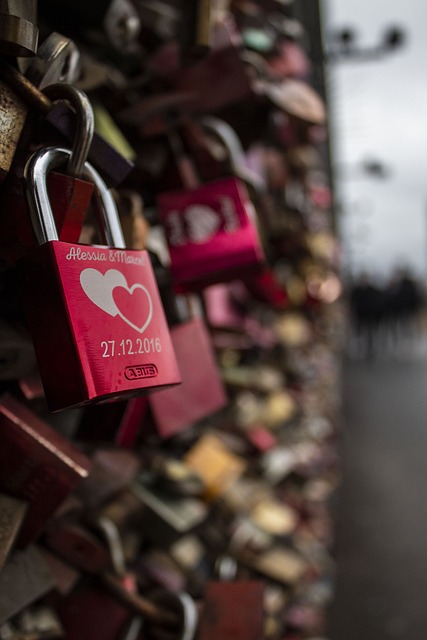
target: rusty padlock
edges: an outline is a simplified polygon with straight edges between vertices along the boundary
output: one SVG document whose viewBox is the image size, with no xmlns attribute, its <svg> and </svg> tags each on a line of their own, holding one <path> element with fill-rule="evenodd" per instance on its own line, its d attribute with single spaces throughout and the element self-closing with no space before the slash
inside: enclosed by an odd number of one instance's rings
<svg viewBox="0 0 427 640">
<path fill-rule="evenodd" d="M 200 184 L 194 167 L 189 156 L 185 152 L 179 136 L 170 134 L 170 143 L 186 190 L 163 193 L 158 198 L 159 213 L 164 225 L 170 252 L 172 277 L 175 285 L 179 290 L 190 291 L 199 290 L 209 285 L 239 278 L 251 272 L 258 272 L 264 260 L 264 254 L 254 220 L 254 211 L 243 182 L 233 177 L 227 178 L 206 184 Z"/>
<path fill-rule="evenodd" d="M 27 110 L 25 104 L 7 83 L 0 79 L 0 183 L 4 180 L 8 174 L 14 158 L 23 129 L 27 114 Z"/>
<path fill-rule="evenodd" d="M 90 468 L 90 460 L 78 450 L 68 441 L 26 407 L 6 393 L 0 400 L 0 436 L 2 444 L 0 451 L 0 490 L 17 499 L 28 502 L 28 509 L 18 537 L 18 545 L 22 546 L 33 540 L 41 533 L 47 521 L 82 479 L 88 475 Z"/>
<path fill-rule="evenodd" d="M 24 172 L 34 229 L 41 246 L 23 260 L 24 293 L 28 319 L 48 405 L 52 411 L 102 400 L 118 399 L 179 383 L 180 377 L 167 325 L 148 254 L 143 251 L 124 250 L 124 242 L 114 201 L 104 182 L 89 163 L 84 164 L 84 176 L 94 182 L 102 204 L 96 208 L 110 246 L 86 246 L 58 241 L 46 186 L 47 173 L 70 156 L 70 151 L 57 148 L 46 148 L 34 154 L 28 161 Z"/>
<path fill-rule="evenodd" d="M 0 66 L 0 77 L 3 82 L 9 85 L 20 101 L 32 109 L 34 113 L 46 116 L 43 121 L 39 123 L 41 125 L 40 134 L 45 141 L 54 137 L 53 144 L 57 143 L 58 136 L 66 142 L 74 140 L 76 128 L 75 115 L 68 105 L 62 104 L 54 105 L 51 100 L 24 76 L 12 66 L 4 62 Z M 95 133 L 89 151 L 88 159 L 102 175 L 104 179 L 111 188 L 121 183 L 133 168 L 133 164 L 125 158 L 118 152 L 99 135 Z"/>
</svg>

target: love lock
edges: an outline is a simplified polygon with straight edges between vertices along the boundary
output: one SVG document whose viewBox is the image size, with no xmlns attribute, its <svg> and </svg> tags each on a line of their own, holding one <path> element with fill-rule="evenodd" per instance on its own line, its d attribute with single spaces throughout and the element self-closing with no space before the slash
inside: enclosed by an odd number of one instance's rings
<svg viewBox="0 0 427 640">
<path fill-rule="evenodd" d="M 179 136 L 169 133 L 169 138 L 185 190 L 161 193 L 157 200 L 159 214 L 163 224 L 169 248 L 173 283 L 178 291 L 198 291 L 210 285 L 241 278 L 250 273 L 258 273 L 265 260 L 263 249 L 255 222 L 254 210 L 244 183 L 233 176 L 205 184 L 201 184 L 198 178 L 196 169 L 185 152 Z"/>
<path fill-rule="evenodd" d="M 101 229 L 110 246 L 87 246 L 59 241 L 46 188 L 46 177 L 49 171 L 69 158 L 71 151 L 57 148 L 46 148 L 35 153 L 28 161 L 24 172 L 33 225 L 40 246 L 25 258 L 23 274 L 27 315 L 48 406 L 53 411 L 103 400 L 117 399 L 180 383 L 180 376 L 149 256 L 146 251 L 126 250 L 114 200 L 100 176 L 88 162 L 84 164 L 83 176 L 94 183 L 102 205 L 96 207 L 97 218 L 102 220 Z"/>
</svg>

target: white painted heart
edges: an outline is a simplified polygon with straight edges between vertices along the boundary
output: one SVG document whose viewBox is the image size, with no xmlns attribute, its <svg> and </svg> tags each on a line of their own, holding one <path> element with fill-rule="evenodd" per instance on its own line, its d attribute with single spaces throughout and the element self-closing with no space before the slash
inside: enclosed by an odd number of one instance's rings
<svg viewBox="0 0 427 640">
<path fill-rule="evenodd" d="M 80 275 L 80 282 L 83 290 L 88 298 L 99 308 L 113 317 L 118 316 L 127 324 L 132 328 L 142 334 L 150 323 L 153 315 L 153 303 L 149 291 L 142 285 L 137 283 L 129 287 L 125 277 L 120 271 L 113 269 L 109 270 L 104 274 L 92 268 L 87 268 L 82 271 Z M 136 325 L 121 311 L 114 300 L 113 293 L 116 288 L 122 288 L 131 295 L 137 289 L 141 289 L 147 297 L 148 303 L 148 313 L 144 323 L 140 326 Z"/>
<path fill-rule="evenodd" d="M 105 275 L 93 268 L 87 268 L 82 271 L 80 275 L 80 282 L 84 292 L 93 303 L 108 314 L 114 317 L 118 314 L 118 309 L 112 295 L 113 290 L 117 286 L 121 286 L 127 288 L 127 282 L 125 277 L 120 271 L 113 269 L 107 271 Z"/>
</svg>

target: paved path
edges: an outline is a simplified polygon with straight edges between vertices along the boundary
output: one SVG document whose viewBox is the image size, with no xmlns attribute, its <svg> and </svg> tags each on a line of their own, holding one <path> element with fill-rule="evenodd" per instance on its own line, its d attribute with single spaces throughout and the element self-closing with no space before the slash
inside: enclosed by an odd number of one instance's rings
<svg viewBox="0 0 427 640">
<path fill-rule="evenodd" d="M 346 426 L 342 439 L 344 478 L 340 499 L 337 550 L 338 565 L 335 603 L 331 611 L 330 640 L 427 640 L 427 358 L 423 346 L 410 358 L 392 359 L 373 362 L 349 362 L 344 367 L 344 410 Z"/>
</svg>

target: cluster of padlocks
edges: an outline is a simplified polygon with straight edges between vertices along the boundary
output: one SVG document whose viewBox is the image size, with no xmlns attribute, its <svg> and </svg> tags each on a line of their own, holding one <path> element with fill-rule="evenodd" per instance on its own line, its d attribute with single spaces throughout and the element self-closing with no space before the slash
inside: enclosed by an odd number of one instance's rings
<svg viewBox="0 0 427 640">
<path fill-rule="evenodd" d="M 318 640 L 327 634 L 327 609 L 333 593 L 334 500 L 339 477 L 338 454 L 341 317 L 337 243 L 333 232 L 325 103 L 312 86 L 311 40 L 294 3 L 275 0 L 104 0 L 92 3 L 79 0 L 0 1 L 0 640 L 194 640 Z"/>
</svg>

